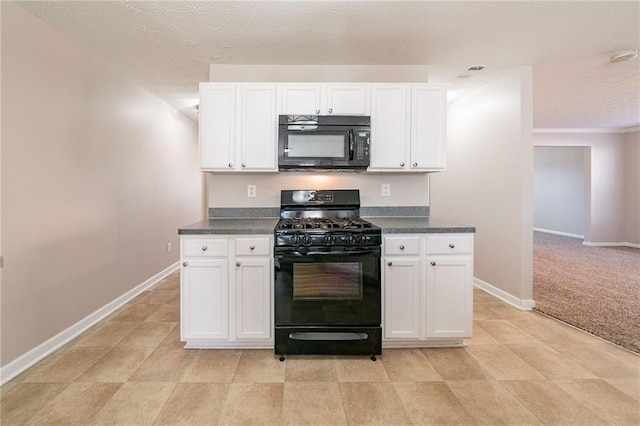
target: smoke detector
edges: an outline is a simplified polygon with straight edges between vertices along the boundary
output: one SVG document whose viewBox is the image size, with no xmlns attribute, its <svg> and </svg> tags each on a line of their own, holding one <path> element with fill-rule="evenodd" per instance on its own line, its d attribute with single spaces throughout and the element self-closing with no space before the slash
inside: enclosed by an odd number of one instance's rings
<svg viewBox="0 0 640 426">
<path fill-rule="evenodd" d="M 617 63 L 626 61 L 634 58 L 637 57 L 639 52 L 638 49 L 634 49 L 636 50 L 629 50 L 621 51 L 616 53 L 610 57 L 610 62 L 613 63 Z"/>
</svg>

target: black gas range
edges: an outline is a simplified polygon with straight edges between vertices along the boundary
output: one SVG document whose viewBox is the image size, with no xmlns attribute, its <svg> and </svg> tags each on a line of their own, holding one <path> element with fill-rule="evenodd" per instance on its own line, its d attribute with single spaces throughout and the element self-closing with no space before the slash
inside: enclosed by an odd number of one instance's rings
<svg viewBox="0 0 640 426">
<path fill-rule="evenodd" d="M 281 194 L 281 207 L 280 220 L 275 229 L 275 351 L 284 360 L 284 354 L 368 354 L 375 361 L 375 355 L 381 353 L 381 282 L 380 259 L 381 231 L 379 227 L 359 217 L 360 198 L 358 190 L 283 190 Z"/>
</svg>

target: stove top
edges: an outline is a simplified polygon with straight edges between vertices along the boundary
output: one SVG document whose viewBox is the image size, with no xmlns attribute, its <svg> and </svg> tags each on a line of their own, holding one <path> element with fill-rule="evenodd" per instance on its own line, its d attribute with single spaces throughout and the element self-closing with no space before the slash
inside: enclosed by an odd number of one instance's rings
<svg viewBox="0 0 640 426">
<path fill-rule="evenodd" d="M 376 228 L 376 226 L 365 220 L 358 218 L 342 218 L 320 217 L 313 217 L 309 218 L 306 217 L 302 218 L 285 218 L 280 220 L 275 228 L 281 230 L 285 230 L 289 229 L 294 230 L 304 230 L 308 229 L 329 230 L 340 229 L 340 230 L 363 229 L 369 229 Z"/>
</svg>

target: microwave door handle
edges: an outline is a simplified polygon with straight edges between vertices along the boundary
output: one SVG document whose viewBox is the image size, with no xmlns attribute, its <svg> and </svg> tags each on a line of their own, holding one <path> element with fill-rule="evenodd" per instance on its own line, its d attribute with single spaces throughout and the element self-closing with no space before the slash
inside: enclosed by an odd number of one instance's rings
<svg viewBox="0 0 640 426">
<path fill-rule="evenodd" d="M 354 134 L 352 129 L 350 129 L 349 132 L 349 160 L 352 161 L 354 157 Z"/>
</svg>

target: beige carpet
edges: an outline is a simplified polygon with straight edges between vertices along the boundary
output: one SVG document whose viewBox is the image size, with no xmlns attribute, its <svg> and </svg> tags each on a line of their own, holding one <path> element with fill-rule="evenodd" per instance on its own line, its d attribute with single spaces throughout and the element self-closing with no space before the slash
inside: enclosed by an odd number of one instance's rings
<svg viewBox="0 0 640 426">
<path fill-rule="evenodd" d="M 536 304 L 536 309 L 547 314 L 635 352 L 640 353 L 640 249 L 626 248 L 592 247 L 584 246 L 581 239 L 534 232 L 534 280 L 533 293 Z"/>
</svg>

